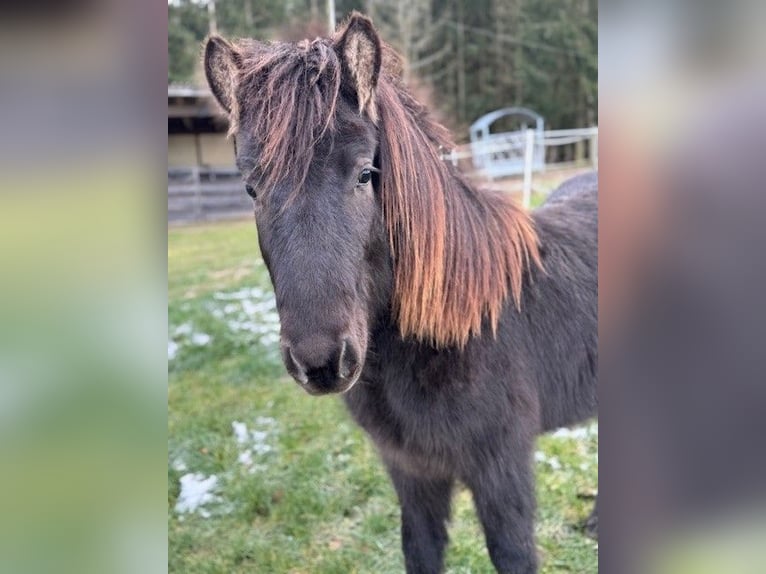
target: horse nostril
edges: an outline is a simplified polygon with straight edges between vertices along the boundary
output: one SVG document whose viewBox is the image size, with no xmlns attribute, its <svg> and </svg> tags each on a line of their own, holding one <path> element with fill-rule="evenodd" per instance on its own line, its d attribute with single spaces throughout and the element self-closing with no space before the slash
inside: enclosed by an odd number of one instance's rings
<svg viewBox="0 0 766 574">
<path fill-rule="evenodd" d="M 358 353 L 354 346 L 348 338 L 344 338 L 342 342 L 342 346 L 339 358 L 338 372 L 340 377 L 348 380 L 357 376 L 359 367 L 359 360 Z"/>
<path fill-rule="evenodd" d="M 360 353 L 351 337 L 334 338 L 321 335 L 290 340 L 283 337 L 280 348 L 283 362 L 289 374 L 312 394 L 320 394 L 337 391 L 348 387 L 358 379 L 362 367 Z"/>
<path fill-rule="evenodd" d="M 295 357 L 292 350 L 288 345 L 283 348 L 283 356 L 286 367 L 291 376 L 292 376 L 302 384 L 308 384 L 308 377 L 305 369 L 299 361 Z"/>
</svg>

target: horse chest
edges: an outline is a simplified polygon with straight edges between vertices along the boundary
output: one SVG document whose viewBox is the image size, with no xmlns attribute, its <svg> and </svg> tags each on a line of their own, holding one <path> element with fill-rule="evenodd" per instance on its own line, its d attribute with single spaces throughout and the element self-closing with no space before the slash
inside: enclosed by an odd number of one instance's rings
<svg viewBox="0 0 766 574">
<path fill-rule="evenodd" d="M 465 386 L 469 382 L 460 378 L 460 369 L 450 369 L 444 360 L 427 360 L 414 362 L 390 362 L 383 368 L 368 372 L 363 383 L 348 393 L 347 404 L 356 421 L 367 431 L 386 459 L 415 473 L 433 475 L 445 474 L 461 459 L 465 446 L 463 437 L 467 436 Z"/>
</svg>

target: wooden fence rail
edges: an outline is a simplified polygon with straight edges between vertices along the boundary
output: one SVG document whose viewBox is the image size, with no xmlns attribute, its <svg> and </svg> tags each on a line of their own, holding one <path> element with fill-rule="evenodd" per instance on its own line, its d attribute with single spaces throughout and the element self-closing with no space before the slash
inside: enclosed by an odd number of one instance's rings
<svg viewBox="0 0 766 574">
<path fill-rule="evenodd" d="M 205 168 L 191 167 L 168 169 L 168 221 L 174 223 L 210 221 L 243 217 L 252 212 L 252 202 L 245 192 L 241 177 L 236 169 L 226 168 Z"/>
<path fill-rule="evenodd" d="M 189 168 L 168 168 L 168 222 L 176 223 L 210 221 L 245 217 L 253 211 L 252 201 L 245 193 L 241 176 L 235 168 L 189 167 Z M 587 163 L 597 170 L 598 164 L 598 127 L 581 129 L 545 131 L 543 143 L 546 151 L 566 147 L 572 147 L 574 163 Z M 474 154 L 479 153 L 489 154 L 504 151 L 508 143 L 500 145 L 493 143 L 481 147 L 461 146 L 444 154 L 443 159 L 451 162 L 469 172 L 473 170 L 471 163 Z M 520 152 L 525 160 L 523 198 L 524 204 L 529 205 L 532 182 L 531 147 L 534 143 L 534 135 L 527 134 Z"/>
</svg>

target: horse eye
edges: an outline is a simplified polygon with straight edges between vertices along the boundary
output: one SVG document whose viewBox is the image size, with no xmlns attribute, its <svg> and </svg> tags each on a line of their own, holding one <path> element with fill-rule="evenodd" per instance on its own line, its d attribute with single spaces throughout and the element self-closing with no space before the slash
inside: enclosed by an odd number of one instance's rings
<svg viewBox="0 0 766 574">
<path fill-rule="evenodd" d="M 257 194 L 253 187 L 251 185 L 247 185 L 246 184 L 245 189 L 247 193 L 252 199 L 256 199 L 257 198 Z"/>
<path fill-rule="evenodd" d="M 370 182 L 371 178 L 371 170 L 369 169 L 363 169 L 359 175 L 358 179 L 358 183 L 361 184 L 366 184 Z"/>
</svg>

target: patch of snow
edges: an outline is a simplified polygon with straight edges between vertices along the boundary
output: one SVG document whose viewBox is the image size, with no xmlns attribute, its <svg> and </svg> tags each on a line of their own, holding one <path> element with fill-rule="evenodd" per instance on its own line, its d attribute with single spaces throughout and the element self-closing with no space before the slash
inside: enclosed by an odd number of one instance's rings
<svg viewBox="0 0 766 574">
<path fill-rule="evenodd" d="M 251 431 L 252 439 L 255 443 L 263 443 L 266 439 L 268 436 L 268 432 L 264 431 L 260 431 L 255 430 Z"/>
<path fill-rule="evenodd" d="M 575 429 L 565 428 L 561 428 L 554 432 L 551 436 L 554 438 L 566 438 L 579 439 L 586 438 L 588 435 L 587 429 L 580 427 Z"/>
<path fill-rule="evenodd" d="M 253 430 L 251 433 L 253 443 L 252 446 L 253 450 L 258 454 L 265 454 L 273 450 L 272 446 L 266 442 L 269 436 L 269 432 L 265 431 L 261 431 Z"/>
<path fill-rule="evenodd" d="M 266 444 L 262 444 L 256 443 L 257 444 L 253 444 L 253 450 L 258 454 L 266 454 L 273 451 L 273 447 L 270 445 Z"/>
<path fill-rule="evenodd" d="M 243 450 L 240 450 L 237 461 L 252 469 L 260 465 L 253 466 L 253 455 L 264 455 L 274 451 L 274 447 L 268 442 L 275 430 L 276 422 L 272 417 L 258 417 L 255 422 L 257 426 L 266 427 L 266 430 L 248 429 L 247 424 L 236 420 L 232 422 L 232 427 L 237 443 L 243 446 Z"/>
<path fill-rule="evenodd" d="M 242 336 L 250 344 L 253 340 L 257 343 L 272 350 L 276 348 L 279 341 L 280 324 L 273 292 L 254 287 L 230 292 L 218 292 L 213 295 L 214 300 L 206 306 L 213 317 L 223 322 L 231 333 Z"/>
<path fill-rule="evenodd" d="M 197 512 L 202 516 L 206 518 L 210 516 L 210 512 L 202 506 L 212 503 L 217 502 L 221 499 L 214 492 L 218 484 L 218 479 L 216 475 L 212 475 L 207 477 L 199 473 L 189 473 L 184 475 L 180 479 L 180 484 L 181 490 L 175 506 L 175 511 L 180 514 Z"/>
<path fill-rule="evenodd" d="M 227 325 L 231 331 L 238 332 L 249 332 L 255 334 L 267 334 L 278 333 L 279 327 L 278 319 L 274 321 L 268 321 L 263 319 L 263 316 L 260 323 L 249 319 L 230 319 L 227 321 Z"/>
<path fill-rule="evenodd" d="M 261 342 L 265 345 L 270 345 L 268 346 L 274 345 L 278 343 L 280 339 L 279 335 L 275 333 L 269 333 L 261 336 Z"/>
<path fill-rule="evenodd" d="M 179 472 L 183 472 L 187 470 L 188 469 L 186 464 L 180 457 L 176 457 L 173 461 L 171 465 L 173 469 Z"/>
<path fill-rule="evenodd" d="M 248 450 L 240 452 L 238 458 L 238 462 L 249 468 L 252 464 L 252 451 Z"/>
<path fill-rule="evenodd" d="M 168 357 L 170 361 L 176 356 L 179 349 L 185 345 L 204 346 L 208 345 L 211 341 L 212 337 L 206 333 L 200 332 L 195 332 L 193 325 L 189 322 L 185 322 L 174 329 L 172 337 L 168 341 Z"/>
<path fill-rule="evenodd" d="M 246 424 L 238 421 L 232 421 L 232 428 L 236 437 L 238 444 L 245 444 L 248 440 L 248 432 Z"/>
<path fill-rule="evenodd" d="M 279 316 L 277 312 L 273 311 L 262 315 L 262 319 L 265 323 L 270 325 L 279 328 L 280 322 Z"/>
<path fill-rule="evenodd" d="M 251 298 L 254 299 L 263 299 L 265 294 L 263 290 L 258 287 L 251 288 L 245 288 L 232 292 L 218 292 L 214 294 L 214 298 L 218 300 L 242 300 Z"/>
<path fill-rule="evenodd" d="M 263 314 L 265 319 L 269 320 L 272 316 L 273 311 L 275 307 L 275 301 L 271 299 L 267 299 L 263 301 L 254 302 L 248 299 L 243 299 L 241 303 L 242 310 L 248 315 Z"/>
<path fill-rule="evenodd" d="M 175 337 L 185 336 L 191 334 L 193 330 L 193 328 L 191 324 L 187 322 L 177 327 L 174 332 Z"/>
<path fill-rule="evenodd" d="M 557 470 L 561 469 L 561 464 L 557 457 L 553 456 L 549 457 L 543 452 L 538 450 L 535 453 L 534 457 L 536 462 L 541 463 L 547 463 L 553 470 Z"/>
<path fill-rule="evenodd" d="M 255 421 L 257 425 L 264 426 L 272 426 L 276 425 L 276 421 L 273 417 L 268 417 L 258 416 Z"/>
<path fill-rule="evenodd" d="M 205 333 L 196 333 L 196 332 L 192 334 L 190 339 L 192 344 L 196 346 L 204 346 L 208 344 L 211 340 L 211 336 Z"/>
<path fill-rule="evenodd" d="M 585 427 L 578 427 L 573 429 L 569 428 L 561 428 L 554 432 L 551 436 L 555 438 L 569 438 L 579 440 L 585 439 L 598 434 L 598 423 L 594 423 Z"/>
</svg>

